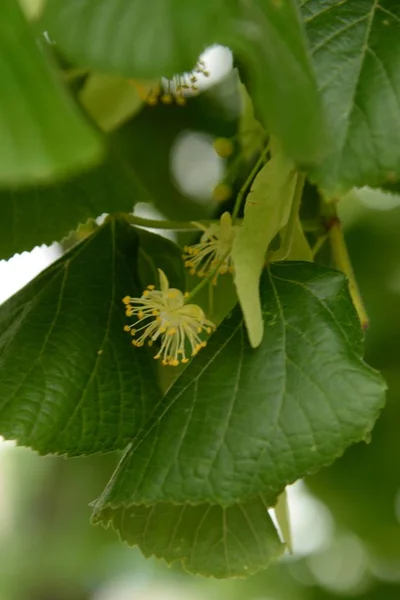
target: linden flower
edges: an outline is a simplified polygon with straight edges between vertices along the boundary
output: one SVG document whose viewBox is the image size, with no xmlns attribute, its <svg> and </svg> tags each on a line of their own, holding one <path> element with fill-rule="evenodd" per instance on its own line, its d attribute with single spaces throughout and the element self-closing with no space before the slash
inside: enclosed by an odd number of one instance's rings
<svg viewBox="0 0 400 600">
<path fill-rule="evenodd" d="M 193 275 L 197 273 L 199 277 L 204 277 L 210 275 L 219 263 L 217 271 L 213 280 L 214 285 L 217 281 L 218 275 L 233 271 L 233 264 L 231 254 L 233 242 L 237 231 L 237 226 L 232 226 L 232 219 L 229 212 L 226 212 L 221 216 L 219 224 L 214 224 L 205 229 L 199 243 L 189 246 L 184 247 L 185 254 L 183 256 L 185 266 L 189 268 L 191 274 Z"/>
<path fill-rule="evenodd" d="M 161 346 L 154 358 L 157 359 L 161 358 L 163 365 L 177 366 L 180 362 L 185 363 L 189 362 L 188 353 L 194 357 L 207 343 L 200 337 L 205 333 L 209 335 L 215 329 L 215 325 L 205 317 L 203 310 L 198 305 L 185 303 L 187 295 L 174 288 L 170 288 L 168 280 L 163 271 L 159 268 L 160 290 L 155 289 L 154 285 L 149 285 L 140 298 L 124 297 L 123 302 L 126 306 L 126 316 L 137 316 L 138 320 L 134 325 L 125 325 L 124 330 L 130 332 L 133 337 L 132 344 L 139 347 L 143 346 L 146 342 L 151 346 L 155 341 L 160 340 Z"/>
<path fill-rule="evenodd" d="M 200 60 L 196 65 L 193 71 L 180 75 L 176 75 L 171 79 L 162 78 L 160 82 L 154 85 L 150 85 L 134 80 L 130 80 L 136 88 L 141 99 L 148 104 L 153 106 L 158 104 L 159 100 L 165 104 L 171 104 L 174 102 L 179 105 L 186 105 L 186 96 L 192 94 L 197 94 L 199 91 L 198 84 L 200 76 L 205 77 L 209 77 L 209 72 L 206 68 L 204 61 Z"/>
</svg>

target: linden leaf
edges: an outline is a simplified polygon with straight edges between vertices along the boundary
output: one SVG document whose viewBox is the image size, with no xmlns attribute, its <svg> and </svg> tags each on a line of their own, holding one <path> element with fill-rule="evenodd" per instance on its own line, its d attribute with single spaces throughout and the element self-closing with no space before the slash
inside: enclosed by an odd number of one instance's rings
<svg viewBox="0 0 400 600">
<path fill-rule="evenodd" d="M 38 245 L 47 244 L 60 240 L 90 218 L 94 219 L 104 213 L 131 212 L 136 202 L 148 200 L 149 194 L 132 168 L 120 161 L 115 157 L 111 156 L 105 163 L 76 177 L 48 186 L 40 186 L 14 190 L 0 190 L 0 259 L 8 258 L 14 254 L 29 250 Z"/>
<path fill-rule="evenodd" d="M 325 160 L 311 171 L 313 177 L 329 198 L 342 195 L 354 186 L 360 187 L 366 185 L 375 187 L 400 178 L 400 3 L 396 0 L 366 0 L 359 2 L 328 0 L 303 0 L 300 5 L 310 44 L 317 77 L 328 120 L 334 134 L 331 150 Z"/>
<path fill-rule="evenodd" d="M 158 285 L 160 276 L 158 269 L 160 269 L 166 274 L 171 287 L 185 290 L 185 272 L 182 260 L 182 251 L 175 243 L 164 237 L 143 229 L 136 229 L 140 241 L 138 271 L 144 290 L 148 284 Z"/>
<path fill-rule="evenodd" d="M 160 502 L 220 504 L 227 507 L 262 492 L 269 506 L 275 505 L 278 494 L 290 483 L 332 462 L 351 444 L 367 438 L 384 403 L 385 385 L 380 375 L 362 362 L 362 334 L 358 318 L 349 295 L 347 280 L 341 273 L 309 263 L 284 263 L 271 265 L 261 282 L 263 316 L 268 333 L 255 351 L 249 346 L 241 312 L 238 308 L 222 323 L 207 345 L 189 365 L 168 392 L 136 439 L 113 479 L 110 491 L 110 504 L 115 493 L 123 504 L 152 505 Z"/>
<path fill-rule="evenodd" d="M 176 0 L 137 0 L 130 2 L 118 0 L 48 0 L 45 10 L 44 26 L 59 47 L 73 62 L 99 70 L 141 80 L 169 77 L 189 71 L 194 68 L 200 55 L 207 47 L 217 43 L 230 47 L 246 66 L 252 96 L 265 129 L 279 137 L 289 155 L 299 163 L 315 164 L 327 150 L 326 137 L 323 124 L 322 108 L 302 26 L 294 0 L 238 2 L 234 0 L 204 0 L 198 3 Z"/>
<path fill-rule="evenodd" d="M 18 2 L 14 0 L 1 0 L 0 5 L 0 79 L 1 83 L 0 106 L 0 184 L 10 186 L 58 178 L 72 171 L 76 171 L 94 163 L 101 158 L 102 144 L 99 136 L 84 119 L 60 85 L 55 74 L 46 60 L 44 49 L 40 47 L 23 14 Z"/>
<path fill-rule="evenodd" d="M 160 396 L 152 357 L 133 348 L 123 328 L 126 321 L 121 299 L 128 293 L 139 295 L 142 289 L 136 269 L 138 242 L 135 230 L 124 222 L 110 220 L 84 241 L 76 246 L 0 307 L 0 434 L 7 439 L 16 439 L 19 444 L 31 447 L 41 453 L 54 453 L 72 456 L 123 449 L 145 423 Z"/>
<path fill-rule="evenodd" d="M 114 489 L 106 490 L 96 503 L 92 519 L 94 524 L 110 525 L 116 530 L 122 540 L 133 546 L 138 546 L 146 557 L 155 556 L 169 563 L 180 561 L 185 569 L 191 573 L 222 578 L 249 576 L 267 567 L 272 560 L 278 558 L 283 552 L 284 548 L 267 511 L 267 507 L 261 494 L 253 499 L 225 508 L 217 505 L 201 504 L 195 506 L 187 504 L 181 505 L 162 503 L 149 507 L 132 505 Z"/>
</svg>

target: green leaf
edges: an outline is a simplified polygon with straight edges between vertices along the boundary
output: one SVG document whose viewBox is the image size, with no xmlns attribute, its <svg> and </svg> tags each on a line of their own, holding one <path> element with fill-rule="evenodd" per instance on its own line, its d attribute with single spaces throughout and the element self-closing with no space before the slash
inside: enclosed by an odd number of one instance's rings
<svg viewBox="0 0 400 600">
<path fill-rule="evenodd" d="M 301 163 L 309 163 L 319 159 L 326 145 L 320 100 L 297 9 L 293 0 L 274 2 L 263 0 L 241 3 L 236 0 L 205 0 L 201 3 L 185 2 L 178 0 L 138 0 L 131 2 L 116 0 L 49 0 L 45 16 L 45 26 L 60 47 L 71 60 L 79 64 L 129 77 L 148 79 L 172 76 L 193 69 L 200 54 L 208 46 L 218 43 L 230 46 L 248 68 L 252 95 L 264 125 L 281 139 L 288 154 Z"/>
<path fill-rule="evenodd" d="M 110 221 L 52 265 L 22 290 L 0 307 L 0 434 L 7 439 L 16 439 L 19 444 L 29 446 L 41 453 L 54 453 L 72 456 L 123 449 L 144 423 L 160 395 L 153 369 L 153 360 L 144 352 L 138 352 L 131 346 L 129 336 L 122 331 L 125 321 L 122 299 L 126 294 L 133 295 L 142 292 L 136 269 L 138 242 L 134 229 L 124 222 Z"/>
<path fill-rule="evenodd" d="M 255 348 L 260 344 L 263 336 L 264 326 L 259 291 L 259 285 L 267 250 L 271 242 L 277 234 L 288 222 L 296 184 L 297 177 L 293 163 L 281 152 L 277 152 L 260 171 L 254 180 L 246 201 L 242 225 L 237 231 L 233 244 L 232 255 L 235 271 L 234 279 L 240 303 L 243 313 L 251 346 Z"/>
<path fill-rule="evenodd" d="M 116 128 L 126 121 L 138 112 L 144 103 L 139 96 L 136 87 L 128 80 L 119 76 L 100 73 L 91 73 L 87 79 L 84 86 L 79 95 L 80 102 L 87 112 L 97 124 L 104 132 L 109 132 Z"/>
<path fill-rule="evenodd" d="M 335 133 L 332 151 L 321 166 L 312 171 L 312 177 L 329 197 L 343 194 L 354 186 L 376 186 L 400 176 L 400 70 L 400 4 L 395 0 L 348 2 L 310 0 L 302 3 L 302 13 L 309 39 L 320 88 L 331 127 Z"/>
<path fill-rule="evenodd" d="M 193 68 L 200 54 L 206 46 L 216 41 L 218 31 L 221 27 L 221 20 L 229 18 L 231 10 L 225 0 L 207 0 L 193 7 L 193 3 L 176 0 L 139 0 L 130 3 L 123 0 L 71 0 L 67 3 L 62 0 L 50 0 L 45 11 L 45 22 L 51 34 L 63 50 L 73 61 L 101 70 L 119 73 L 126 76 L 148 79 L 182 73 Z"/>
<path fill-rule="evenodd" d="M 248 576 L 266 568 L 272 560 L 280 556 L 284 549 L 266 509 L 266 505 L 262 495 L 243 503 L 239 503 L 226 508 L 217 505 L 201 504 L 196 506 L 161 503 L 151 507 L 141 506 L 125 506 L 114 497 L 111 501 L 106 492 L 96 503 L 93 518 L 95 524 L 111 525 L 119 534 L 122 540 L 133 546 L 138 546 L 146 557 L 155 556 L 168 562 L 181 561 L 184 568 L 191 573 L 222 578 Z"/>
<path fill-rule="evenodd" d="M 273 507 L 279 494 L 286 485 L 332 462 L 351 444 L 367 438 L 383 405 L 385 385 L 379 374 L 362 362 L 360 344 L 362 337 L 359 322 L 350 298 L 346 279 L 342 274 L 310 263 L 284 263 L 271 266 L 261 282 L 262 303 L 266 334 L 259 348 L 253 351 L 248 344 L 241 312 L 238 308 L 222 323 L 205 348 L 187 367 L 157 408 L 120 466 L 108 492 L 109 503 L 149 505 L 161 502 L 218 504 L 228 506 L 262 493 L 268 504 Z"/>
<path fill-rule="evenodd" d="M 237 53 L 244 63 L 248 71 L 246 80 L 256 111 L 256 116 L 268 131 L 280 139 L 288 155 L 301 165 L 307 165 L 319 161 L 329 150 L 328 138 L 314 71 L 311 62 L 297 8 L 293 0 L 254 0 L 245 4 L 243 22 L 234 24 L 234 35 L 227 42 Z"/>
<path fill-rule="evenodd" d="M 137 228 L 136 230 L 140 240 L 139 255 L 139 266 L 138 271 L 144 289 L 147 285 L 152 284 L 158 286 L 159 280 L 159 276 L 158 269 L 161 269 L 167 276 L 170 286 L 185 291 L 185 270 L 183 266 L 182 255 L 182 250 L 175 243 L 164 237 L 143 229 Z"/>
<path fill-rule="evenodd" d="M 102 149 L 99 135 L 87 124 L 59 84 L 44 55 L 44 50 L 39 47 L 18 3 L 14 0 L 3 0 L 0 4 L 0 76 L 2 91 L 0 97 L 0 185 L 10 186 L 55 178 L 93 163 L 99 159 Z"/>
<path fill-rule="evenodd" d="M 104 213 L 121 212 L 131 212 L 136 202 L 148 200 L 149 195 L 132 169 L 111 158 L 104 164 L 73 179 L 47 187 L 36 187 L 23 190 L 0 190 L 0 259 L 9 258 L 13 254 L 32 249 L 35 245 L 48 244 L 61 239 L 80 224 L 91 218 L 95 218 Z"/>
</svg>

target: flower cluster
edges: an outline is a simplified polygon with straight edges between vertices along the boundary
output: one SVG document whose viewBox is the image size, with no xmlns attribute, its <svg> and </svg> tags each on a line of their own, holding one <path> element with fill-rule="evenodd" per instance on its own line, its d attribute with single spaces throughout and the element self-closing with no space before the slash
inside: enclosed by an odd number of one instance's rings
<svg viewBox="0 0 400 600">
<path fill-rule="evenodd" d="M 217 283 L 218 276 L 229 272 L 233 273 L 233 266 L 231 254 L 233 242 L 237 231 L 237 226 L 233 225 L 231 216 L 229 212 L 226 212 L 221 216 L 219 224 L 213 224 L 209 227 L 205 229 L 199 243 L 189 246 L 184 247 L 185 254 L 183 256 L 185 266 L 189 269 L 192 275 L 196 274 L 200 277 L 204 277 L 212 275 L 214 271 L 213 283 Z"/>
<path fill-rule="evenodd" d="M 187 363 L 190 356 L 195 356 L 206 344 L 204 334 L 209 335 L 215 328 L 214 324 L 206 318 L 202 309 L 194 304 L 187 303 L 187 294 L 183 294 L 180 290 L 169 287 L 169 282 L 163 271 L 159 269 L 160 289 L 156 289 L 154 285 L 149 285 L 139 298 L 126 296 L 123 301 L 126 307 L 126 315 L 130 317 L 134 316 L 138 318 L 134 324 L 124 326 L 125 331 L 130 332 L 133 337 L 132 344 L 138 347 L 143 346 L 146 342 L 150 347 L 155 342 L 160 341 L 160 347 L 154 358 L 161 359 L 163 365 L 176 366 L 180 363 Z"/>
<path fill-rule="evenodd" d="M 132 83 L 136 88 L 140 97 L 147 105 L 156 105 L 160 100 L 165 104 L 171 104 L 174 102 L 179 105 L 184 105 L 186 102 L 186 96 L 196 94 L 199 92 L 198 84 L 200 77 L 209 77 L 209 72 L 206 68 L 204 61 L 200 60 L 192 72 L 181 75 L 177 75 L 170 79 L 163 79 L 155 85 L 147 85 L 132 79 Z"/>
</svg>

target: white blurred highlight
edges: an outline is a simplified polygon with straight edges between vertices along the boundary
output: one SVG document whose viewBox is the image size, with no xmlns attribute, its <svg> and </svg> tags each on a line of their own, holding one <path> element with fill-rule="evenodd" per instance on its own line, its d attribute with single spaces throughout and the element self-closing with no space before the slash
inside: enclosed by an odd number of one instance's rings
<svg viewBox="0 0 400 600">
<path fill-rule="evenodd" d="M 182 193 L 201 203 L 206 198 L 210 197 L 213 189 L 222 179 L 224 172 L 224 160 L 217 156 L 212 145 L 213 138 L 206 134 L 194 131 L 186 131 L 178 135 L 171 149 L 170 157 L 170 165 L 171 173 Z"/>
</svg>

